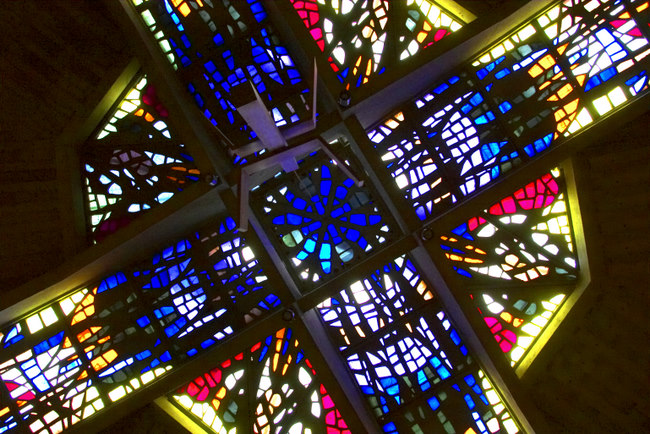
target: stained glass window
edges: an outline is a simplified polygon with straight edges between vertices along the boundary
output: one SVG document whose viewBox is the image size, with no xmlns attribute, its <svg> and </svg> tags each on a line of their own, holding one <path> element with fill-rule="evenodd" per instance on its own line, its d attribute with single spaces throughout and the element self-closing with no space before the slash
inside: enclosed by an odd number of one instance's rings
<svg viewBox="0 0 650 434">
<path fill-rule="evenodd" d="M 382 213 L 382 208 L 369 189 L 358 185 L 324 155 L 317 154 L 302 160 L 298 171 L 278 176 L 261 186 L 252 196 L 253 207 L 259 213 L 264 224 L 278 249 L 290 258 L 290 263 L 299 280 L 308 283 L 319 282 L 373 252 L 393 236 L 388 213 Z"/>
<path fill-rule="evenodd" d="M 408 256 L 401 256 L 367 276 L 353 283 L 338 294 L 319 305 L 318 309 L 334 341 L 337 345 L 357 384 L 385 432 L 482 432 L 519 432 L 518 428 L 490 381 L 477 364 L 419 272 Z"/>
<path fill-rule="evenodd" d="M 295 172 L 280 172 L 253 188 L 248 204 L 255 215 L 249 233 L 239 233 L 235 220 L 219 213 L 204 229 L 187 228 L 188 236 L 170 243 L 147 260 L 133 264 L 105 259 L 116 268 L 88 284 L 65 292 L 0 328 L 0 431 L 57 432 L 136 396 L 154 381 L 166 381 L 203 355 L 213 357 L 225 343 L 249 349 L 225 360 L 169 395 L 169 401 L 218 433 L 241 428 L 255 432 L 350 432 L 340 410 L 351 403 L 332 399 L 355 390 L 362 399 L 359 412 L 368 412 L 384 432 L 519 432 L 526 423 L 505 400 L 508 378 L 497 379 L 498 368 L 480 364 L 477 337 L 464 328 L 451 299 L 428 283 L 420 271 L 431 264 L 424 254 L 430 247 L 441 255 L 435 266 L 450 268 L 452 294 L 468 296 L 511 365 L 517 368 L 552 329 L 550 325 L 581 279 L 568 195 L 561 171 L 555 168 L 473 216 L 461 216 L 452 206 L 480 194 L 493 195 L 484 188 L 513 168 L 522 166 L 548 151 L 648 92 L 647 64 L 650 3 L 637 0 L 567 0 L 555 2 L 435 84 L 421 83 L 419 96 L 371 125 L 367 133 L 373 148 L 360 157 L 347 154 L 358 145 L 302 157 Z M 238 112 L 249 81 L 263 100 L 276 126 L 286 131 L 312 115 L 311 94 L 294 58 L 303 61 L 306 53 L 290 53 L 281 38 L 280 16 L 270 16 L 264 0 L 130 0 L 128 13 L 135 11 L 174 72 L 167 78 L 185 87 L 207 121 L 221 130 L 232 148 L 249 145 L 256 135 Z M 168 124 L 170 115 L 145 77 L 139 77 L 82 152 L 92 238 L 97 241 L 197 180 L 199 174 L 184 146 Z M 392 64 L 405 64 L 464 23 L 432 1 L 281 0 L 302 32 L 305 24 L 312 38 L 292 45 L 316 44 L 345 89 L 365 88 Z M 291 330 L 274 323 L 282 308 L 290 315 L 334 349 L 327 374 L 313 366 Z M 408 212 L 429 223 L 445 212 L 459 218 L 455 226 L 407 252 L 420 228 L 402 235 L 396 214 Z M 346 123 L 316 127 L 312 137 L 350 133 Z M 374 179 L 392 178 L 386 198 Z M 232 205 L 215 190 L 210 197 L 228 209 Z M 386 173 L 375 173 L 371 158 L 380 158 Z M 335 383 L 330 372 L 351 382 L 350 387 Z M 336 124 L 339 112 L 321 113 Z M 307 321 L 312 314 L 320 315 L 322 323 Z"/>
<path fill-rule="evenodd" d="M 504 353 L 508 354 L 513 366 L 519 361 L 547 324 L 567 295 L 566 290 L 552 287 L 559 284 L 563 286 L 576 282 L 578 267 L 565 187 L 559 169 L 554 169 L 488 208 L 481 215 L 471 218 L 441 237 L 443 252 L 458 274 L 468 279 L 467 283 L 477 289 L 470 293 L 486 323 L 494 335 Z M 528 282 L 543 282 L 545 286 L 523 289 Z M 514 283 L 500 285 L 499 280 Z"/>
<path fill-rule="evenodd" d="M 261 0 L 243 2 L 219 1 L 170 1 L 132 0 L 137 10 L 182 80 L 198 106 L 209 121 L 228 135 L 229 144 L 244 144 L 255 138 L 255 134 L 246 124 L 236 109 L 240 101 L 233 99 L 237 87 L 251 82 L 266 104 L 277 126 L 289 125 L 311 117 L 307 84 L 302 77 L 290 54 L 271 25 L 265 8 Z"/>
<path fill-rule="evenodd" d="M 330 0 L 290 0 L 293 6 L 319 48 L 327 58 L 328 62 L 346 89 L 359 87 L 367 83 L 375 76 L 411 57 L 462 27 L 462 22 L 433 1 L 423 0 L 374 1 Z"/>
<path fill-rule="evenodd" d="M 428 92 L 388 117 L 368 133 L 384 164 L 404 198 L 415 208 L 416 215 L 422 220 L 435 216 L 459 200 L 480 190 L 514 166 L 534 157 L 646 91 L 648 86 L 646 69 L 643 60 L 650 52 L 647 41 L 634 19 L 637 9 L 619 1 L 595 1 L 572 0 L 560 3 L 514 32 Z"/>
<path fill-rule="evenodd" d="M 218 433 L 228 433 L 240 429 L 247 432 L 261 433 L 274 432 L 305 433 L 309 432 L 350 433 L 344 420 L 324 385 L 319 381 L 316 371 L 305 354 L 291 329 L 284 328 L 254 345 L 247 351 L 229 359 L 180 388 L 168 398 L 185 409 L 211 431 Z"/>
<path fill-rule="evenodd" d="M 0 377 L 2 381 L 2 404 L 8 411 L 7 426 L 16 423 L 35 432 L 47 429 L 57 432 L 80 421 L 156 379 L 217 342 L 236 333 L 279 306 L 280 299 L 260 267 L 249 243 L 236 232 L 234 219 L 225 218 L 219 223 L 208 227 L 160 252 L 149 261 L 104 278 L 97 284 L 76 291 L 62 299 L 48 305 L 22 320 L 4 327 L 0 333 L 3 355 L 0 361 Z"/>
<path fill-rule="evenodd" d="M 320 314 L 327 325 L 338 328 L 339 332 L 333 335 L 336 347 L 340 350 L 344 350 L 392 323 L 424 302 L 433 298 L 433 294 L 415 268 L 411 260 L 406 257 L 402 256 L 374 272 L 369 276 L 356 281 L 336 295 L 330 298 L 318 306 Z"/>
<path fill-rule="evenodd" d="M 167 338 L 171 338 L 186 355 L 192 356 L 230 335 L 277 307 L 280 303 L 279 294 L 272 290 L 273 285 L 263 271 L 249 243 L 236 231 L 234 219 L 227 217 L 216 226 L 199 232 L 191 239 L 183 241 L 168 249 L 134 272 L 135 277 L 140 280 L 144 291 L 153 295 L 148 299 L 148 305 L 154 308 L 152 313 L 142 318 L 142 323 L 158 322 Z M 170 291 L 159 291 L 168 287 Z"/>
<path fill-rule="evenodd" d="M 484 281 L 492 279 L 516 280 L 527 282 L 546 276 L 570 279 L 576 277 L 577 267 L 565 190 L 560 191 L 560 171 L 556 169 L 503 199 L 489 208 L 481 215 L 472 218 L 442 237 L 446 257 L 455 264 L 455 269 L 460 275 Z"/>
<path fill-rule="evenodd" d="M 167 201 L 175 194 L 199 179 L 199 172 L 183 144 L 173 139 L 165 120 L 169 115 L 167 110 L 158 99 L 155 87 L 147 81 L 147 77 L 140 77 L 132 88 L 128 89 L 109 119 L 100 129 L 95 140 L 86 141 L 82 151 L 83 171 L 87 192 L 87 201 L 89 225 L 93 241 L 98 242 L 121 227 L 125 226 L 143 212 Z"/>
<path fill-rule="evenodd" d="M 509 142 L 506 132 L 496 123 L 494 114 L 482 93 L 471 89 L 464 77 L 455 76 L 414 102 L 420 110 L 411 113 L 419 119 L 411 119 L 403 112 L 397 113 L 377 129 L 370 132 L 369 137 L 380 151 L 382 160 L 394 179 L 399 189 L 404 191 L 420 219 L 425 220 L 433 214 L 435 209 L 447 208 L 461 197 L 468 195 L 509 169 L 520 160 L 517 152 Z"/>
<path fill-rule="evenodd" d="M 562 290 L 554 289 L 539 289 L 528 295 L 517 295 L 517 291 L 497 290 L 480 290 L 470 295 L 477 305 L 479 312 L 497 341 L 502 351 L 507 355 L 512 366 L 516 366 L 522 359 L 526 352 L 536 340 L 565 300 L 567 296 Z"/>
</svg>

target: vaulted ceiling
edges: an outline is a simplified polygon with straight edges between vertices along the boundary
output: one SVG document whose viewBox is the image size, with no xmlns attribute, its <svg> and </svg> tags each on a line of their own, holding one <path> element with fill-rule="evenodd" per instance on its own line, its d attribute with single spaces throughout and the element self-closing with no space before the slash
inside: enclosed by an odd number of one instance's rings
<svg viewBox="0 0 650 434">
<path fill-rule="evenodd" d="M 88 255 L 85 237 L 79 223 L 78 190 L 81 184 L 75 138 L 88 135 L 88 113 L 103 99 L 113 82 L 136 55 L 128 32 L 114 15 L 116 10 L 99 1 L 47 2 L 31 0 L 3 4 L 0 14 L 3 29 L 0 68 L 0 240 L 0 292 L 12 295 L 2 303 L 3 310 L 15 301 L 18 288 L 44 288 L 67 277 L 77 267 L 79 255 Z M 521 393 L 538 412 L 539 432 L 640 432 L 648 429 L 650 406 L 647 399 L 650 359 L 648 320 L 650 264 L 650 192 L 650 144 L 646 135 L 650 114 L 639 109 L 614 119 L 609 131 L 588 137 L 589 145 L 572 156 L 580 195 L 581 213 L 591 249 L 597 253 L 590 265 L 593 282 L 521 381 Z M 165 421 L 148 402 L 145 410 L 135 410 L 105 432 L 175 432 L 175 421 Z M 492 14 L 503 5 L 498 1 L 465 1 L 465 6 L 479 16 Z"/>
</svg>

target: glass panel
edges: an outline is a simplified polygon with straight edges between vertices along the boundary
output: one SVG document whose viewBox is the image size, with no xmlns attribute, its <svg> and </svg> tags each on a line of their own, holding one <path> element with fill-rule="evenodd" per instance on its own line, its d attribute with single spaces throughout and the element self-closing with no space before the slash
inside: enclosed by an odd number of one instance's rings
<svg viewBox="0 0 650 434">
<path fill-rule="evenodd" d="M 420 274 L 407 256 L 402 256 L 351 285 L 318 307 L 330 335 L 339 348 L 358 386 L 385 432 L 482 432 L 518 432 L 517 426 L 490 382 L 471 355 L 437 301 L 426 301 L 434 298 Z"/>
<path fill-rule="evenodd" d="M 634 20 L 636 9 L 621 2 L 569 0 L 552 8 L 533 21 L 520 27 L 498 44 L 485 52 L 427 93 L 396 111 L 368 133 L 386 168 L 420 219 L 425 220 L 440 213 L 456 202 L 484 187 L 510 168 L 539 154 L 647 91 L 648 83 L 645 58 L 650 52 L 648 42 Z"/>
<path fill-rule="evenodd" d="M 470 194 L 519 162 L 518 152 L 508 140 L 508 136 L 495 119 L 494 111 L 485 99 L 485 92 L 475 91 L 466 75 L 455 76 L 414 102 L 418 111 L 398 112 L 382 125 L 368 134 L 380 152 L 382 161 L 397 184 L 415 208 L 417 216 L 423 221 L 434 213 L 434 209 L 447 208 L 459 198 Z"/>
<path fill-rule="evenodd" d="M 293 6 L 319 48 L 325 55 L 331 67 L 347 90 L 367 84 L 376 75 L 382 74 L 388 68 L 393 68 L 405 59 L 409 58 L 462 27 L 461 21 L 432 1 L 424 0 L 373 1 L 331 0 L 290 0 Z"/>
<path fill-rule="evenodd" d="M 479 312 L 513 366 L 519 362 L 527 350 L 536 340 L 567 296 L 567 289 L 560 290 L 552 285 L 559 283 L 574 283 L 578 273 L 578 265 L 576 256 L 565 188 L 559 170 L 554 168 L 551 172 L 530 183 L 490 207 L 479 216 L 471 218 L 442 237 L 442 249 L 458 274 L 469 279 L 468 283 L 473 287 L 469 294 L 477 305 Z M 529 285 L 541 282 L 548 286 Z M 498 284 L 505 279 L 509 284 Z"/>
<path fill-rule="evenodd" d="M 508 357 L 512 366 L 517 364 L 536 340 L 552 318 L 566 298 L 566 294 L 557 290 L 549 289 L 540 289 L 523 294 L 519 291 L 506 291 L 498 289 L 494 290 L 481 290 L 471 295 L 477 306 L 479 312 L 497 341 L 501 349 Z"/>
<path fill-rule="evenodd" d="M 445 256 L 452 262 L 457 273 L 472 279 L 472 284 L 491 284 L 495 279 L 514 280 L 527 282 L 546 277 L 572 282 L 577 275 L 577 262 L 569 216 L 565 189 L 561 184 L 560 170 L 555 170 L 528 184 L 490 207 L 477 217 L 473 217 L 441 237 Z"/>
<path fill-rule="evenodd" d="M 200 175 L 184 145 L 173 139 L 166 122 L 169 113 L 157 98 L 155 87 L 148 82 L 146 77 L 142 77 L 127 91 L 110 118 L 97 134 L 97 140 L 88 141 L 82 149 L 83 172 L 87 191 L 87 212 L 92 240 L 97 243 L 118 229 L 127 225 L 138 216 L 149 209 L 165 202 L 188 185 L 198 180 Z"/>
<path fill-rule="evenodd" d="M 255 135 L 236 110 L 238 102 L 233 99 L 239 85 L 252 83 L 271 113 L 277 126 L 293 124 L 311 116 L 307 95 L 308 89 L 288 51 L 271 25 L 267 13 L 261 0 L 241 1 L 171 1 L 133 0 L 136 9 L 172 65 L 177 71 L 178 75 L 207 119 L 227 135 L 231 143 L 242 145 L 254 139 Z"/>
<path fill-rule="evenodd" d="M 227 434 L 241 429 L 246 432 L 263 433 L 277 432 L 300 433 L 316 432 L 339 433 L 351 433 L 323 384 L 319 381 L 315 370 L 305 355 L 291 329 L 282 329 L 264 340 L 255 344 L 247 351 L 229 359 L 185 385 L 169 396 L 170 400 L 212 432 Z"/>
<path fill-rule="evenodd" d="M 251 206 L 259 213 L 263 225 L 274 241 L 281 256 L 288 258 L 288 266 L 294 270 L 299 280 L 307 284 L 322 281 L 363 258 L 390 239 L 392 232 L 388 225 L 390 221 L 389 213 L 381 211 L 381 204 L 376 201 L 368 188 L 360 187 L 330 160 L 323 155 L 317 154 L 300 162 L 299 169 L 292 173 L 284 173 L 264 184 L 252 195 Z"/>
<path fill-rule="evenodd" d="M 226 337 L 236 334 L 257 319 L 276 309 L 281 302 L 262 271 L 250 245 L 236 232 L 234 220 L 226 218 L 220 223 L 200 231 L 190 238 L 179 242 L 157 254 L 151 261 L 107 277 L 98 284 L 76 291 L 63 299 L 50 304 L 24 319 L 1 328 L 0 341 L 3 351 L 0 361 L 0 377 L 3 383 L 0 407 L 10 409 L 4 423 L 9 426 L 16 421 L 36 432 L 46 429 L 58 431 L 82 420 L 166 373 Z"/>
<path fill-rule="evenodd" d="M 386 168 L 420 220 L 427 220 L 477 193 L 508 170 L 521 165 L 647 93 L 648 1 L 564 0 L 525 23 L 414 100 L 383 119 L 368 134 Z M 87 287 L 76 289 L 0 329 L 0 430 L 58 432 L 117 402 L 277 310 L 287 294 L 269 282 L 253 252 L 253 232 L 245 240 L 230 217 L 171 245 L 146 262 L 116 272 Z M 385 432 L 518 432 L 517 426 L 495 388 L 467 347 L 409 257 L 404 255 L 364 275 L 349 276 L 351 283 L 316 308 L 360 391 Z M 560 173 L 556 168 L 441 236 L 445 258 L 467 285 L 467 292 L 513 367 L 522 360 L 571 292 L 579 271 L 566 194 Z M 207 120 L 224 132 L 237 147 L 257 137 L 237 112 L 238 94 L 251 83 L 263 98 L 277 127 L 293 126 L 311 115 L 307 85 L 273 27 L 261 0 L 131 0 L 136 10 Z M 371 186 L 357 186 L 346 171 L 317 152 L 301 161 L 296 173 L 282 173 L 254 189 L 251 202 L 266 233 L 298 282 L 310 287 L 320 285 L 387 246 L 397 227 Z M 283 329 L 179 389 L 171 398 L 217 432 L 228 431 L 244 423 L 255 432 L 348 431 L 344 420 L 289 329 Z M 190 157 L 167 127 L 169 114 L 144 76 L 124 95 L 111 117 L 82 152 L 93 238 L 97 242 L 148 209 L 166 201 L 200 176 Z M 372 82 L 389 65 L 414 56 L 462 25 L 429 1 L 289 0 L 343 85 L 350 90 Z"/>
<path fill-rule="evenodd" d="M 332 335 L 339 350 L 344 350 L 392 323 L 424 302 L 433 298 L 433 294 L 415 268 L 414 264 L 405 256 L 401 256 L 368 276 L 353 283 L 347 288 L 319 305 L 318 308 L 325 323 L 332 327 L 338 327 L 338 333 Z"/>
</svg>

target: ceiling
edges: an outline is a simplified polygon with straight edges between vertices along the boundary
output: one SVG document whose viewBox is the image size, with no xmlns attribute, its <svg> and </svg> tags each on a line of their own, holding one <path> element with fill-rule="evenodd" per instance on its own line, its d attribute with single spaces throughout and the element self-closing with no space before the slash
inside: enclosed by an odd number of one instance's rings
<svg viewBox="0 0 650 434">
<path fill-rule="evenodd" d="M 0 291 L 8 293 L 22 287 L 44 286 L 65 276 L 76 256 L 85 252 L 85 240 L 78 235 L 78 211 L 71 210 L 78 173 L 77 145 L 69 141 L 83 125 L 89 111 L 102 99 L 113 81 L 136 54 L 124 31 L 104 2 L 46 2 L 31 0 L 4 4 L 0 16 L 4 28 L 0 69 L 0 198 Z M 579 432 L 597 428 L 603 432 L 644 431 L 650 419 L 650 406 L 645 398 L 649 382 L 650 351 L 645 344 L 650 336 L 647 319 L 650 239 L 650 193 L 650 147 L 646 131 L 650 116 L 646 113 L 601 137 L 590 137 L 590 145 L 573 157 L 580 184 L 582 216 L 591 236 L 587 241 L 600 253 L 591 265 L 594 283 L 560 327 L 540 358 L 522 380 L 521 388 L 553 432 Z M 107 428 L 105 432 L 175 432 L 177 425 L 160 414 L 157 408 L 148 403 L 144 410 L 138 410 Z M 462 3 L 480 17 L 501 6 L 501 1 L 467 1 Z"/>
</svg>

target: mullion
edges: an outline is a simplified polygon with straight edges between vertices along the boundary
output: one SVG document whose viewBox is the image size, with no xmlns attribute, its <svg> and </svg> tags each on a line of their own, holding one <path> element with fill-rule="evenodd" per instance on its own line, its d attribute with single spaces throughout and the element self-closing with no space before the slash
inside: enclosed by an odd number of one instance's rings
<svg viewBox="0 0 650 434">
<path fill-rule="evenodd" d="M 195 240 L 194 248 L 199 252 L 193 256 L 197 258 L 205 273 L 209 277 L 212 284 L 211 288 L 222 296 L 220 302 L 228 306 L 224 315 L 233 319 L 232 324 L 239 328 L 232 333 L 237 335 L 246 325 L 243 317 L 247 312 L 243 312 L 233 298 L 228 292 L 230 285 L 227 283 L 223 285 L 224 276 L 217 275 L 212 263 L 208 260 L 209 256 L 205 243 L 200 240 Z M 213 238 L 208 235 L 208 239 L 219 246 L 219 252 L 221 252 L 221 242 L 227 240 L 233 243 L 234 239 L 239 238 L 241 244 L 235 249 L 243 262 L 243 257 L 240 252 L 244 247 L 244 237 L 239 233 L 236 234 L 232 231 L 227 231 L 222 234 L 218 234 Z M 206 294 L 206 302 L 203 308 L 211 314 L 215 314 L 215 310 L 219 305 L 214 300 L 213 295 L 207 296 L 209 291 L 205 290 Z M 239 270 L 233 271 L 230 267 L 226 272 L 225 276 L 231 276 L 237 274 L 241 277 L 241 265 Z M 250 272 L 256 268 L 261 269 L 259 262 L 255 256 L 256 264 L 246 270 Z M 199 237 L 202 237 L 205 230 L 198 230 Z M 221 317 L 213 319 L 223 321 L 226 319 Z M 205 324 L 201 327 L 211 328 Z M 209 309 L 204 308 L 209 305 Z M 218 230 L 216 225 L 213 227 Z"/>
<path fill-rule="evenodd" d="M 421 112 L 414 109 L 411 103 L 403 109 L 405 121 L 383 140 L 389 139 L 393 134 L 398 133 L 393 139 L 392 144 L 383 148 L 382 152 L 393 146 L 397 146 L 404 140 L 413 142 L 413 134 L 417 135 L 421 142 L 422 152 L 427 151 L 428 157 L 432 159 L 437 168 L 435 173 L 438 172 L 441 179 L 441 186 L 451 194 L 459 198 L 464 197 L 459 186 L 461 180 L 459 176 L 448 168 L 448 164 L 444 163 L 433 141 L 429 141 L 421 126 Z M 405 189 L 396 188 L 397 192 L 409 206 L 412 214 L 415 214 L 413 202 L 410 198 L 411 194 Z M 409 158 L 409 170 L 415 170 L 417 164 L 410 159 L 413 155 L 406 154 L 403 158 Z M 410 185 L 410 191 L 417 190 L 416 186 Z M 383 171 L 390 171 L 384 164 Z M 442 118 L 449 117 L 449 114 L 445 113 Z M 395 179 L 392 177 L 392 184 L 396 185 Z M 418 118 L 417 122 L 412 118 Z M 407 131 L 399 133 L 403 129 Z M 450 178 L 454 180 L 453 184 L 450 180 Z M 413 144 L 414 148 L 419 145 Z M 451 160 L 455 160 L 452 156 Z M 422 206 L 426 206 L 423 202 Z M 411 152 L 414 154 L 418 152 Z"/>
<path fill-rule="evenodd" d="M 46 331 L 48 327 L 45 327 L 35 332 L 25 335 L 26 329 L 21 330 L 26 337 L 6 347 L 1 347 L 2 350 L 7 351 L 12 351 L 16 354 L 21 354 L 27 351 L 32 350 L 35 345 L 44 340 L 48 339 Z M 27 315 L 13 323 L 8 323 L 9 327 L 5 327 L 1 332 L 5 332 L 7 329 L 11 330 L 14 326 L 19 324 L 28 318 L 33 315 Z"/>
<path fill-rule="evenodd" d="M 339 44 L 334 44 L 334 42 L 341 42 L 344 47 L 347 42 L 352 40 L 354 36 L 357 36 L 357 31 L 359 24 L 353 26 L 353 21 L 363 14 L 363 4 L 366 2 L 355 2 L 352 7 L 352 10 L 347 15 L 345 22 L 341 22 L 340 26 L 336 26 L 336 21 L 332 21 L 334 25 L 332 30 L 336 29 L 338 31 L 342 30 L 342 37 L 340 38 L 334 37 L 331 43 L 327 43 L 325 47 L 326 49 L 330 44 L 336 47 Z M 373 12 L 369 12 L 369 19 L 375 19 L 374 9 Z M 323 52 L 323 54 L 331 55 L 331 50 L 330 53 Z M 346 56 L 351 53 L 346 52 Z M 336 16 L 342 16 L 340 13 Z M 353 68 L 352 64 L 349 68 Z M 333 34 L 338 33 L 333 31 Z"/>
<path fill-rule="evenodd" d="M 439 272 L 444 282 L 440 291 L 442 300 L 450 312 L 450 319 L 458 323 L 458 331 L 464 335 L 464 341 L 486 373 L 497 390 L 503 387 L 507 388 L 504 394 L 506 408 L 510 408 L 506 401 L 512 399 L 516 401 L 517 411 L 513 417 L 520 425 L 531 426 L 526 418 L 532 414 L 536 418 L 535 409 L 525 400 L 526 392 L 522 387 L 519 379 L 503 354 L 501 349 L 480 315 L 476 315 L 476 307 L 464 289 L 457 273 L 450 267 L 439 267 Z M 416 257 L 417 263 L 425 272 L 430 279 L 435 279 L 436 273 L 426 272 L 436 264 L 443 264 L 446 260 L 444 253 L 434 241 L 426 241 L 421 244 L 422 249 Z M 525 414 L 518 408 L 524 406 Z M 520 417 L 524 417 L 523 421 L 519 421 Z"/>
<path fill-rule="evenodd" d="M 399 32 L 400 26 L 405 26 L 406 18 L 407 17 L 406 8 L 400 7 L 387 7 L 387 21 L 385 31 L 388 35 L 398 37 L 403 37 L 405 32 Z M 382 66 L 388 64 L 388 65 L 393 64 L 399 65 L 404 62 L 400 58 L 400 44 L 392 37 L 387 37 L 384 46 L 382 54 Z M 371 56 L 374 64 L 374 59 L 372 55 Z M 418 46 L 418 52 L 420 49 Z"/>
<path fill-rule="evenodd" d="M 409 129 L 415 133 L 423 143 L 427 141 L 426 149 L 441 173 L 442 180 L 442 184 L 448 188 L 452 194 L 455 194 L 458 199 L 464 196 L 458 185 L 462 184 L 462 180 L 461 176 L 448 168 L 449 162 L 445 163 L 435 145 L 435 140 L 429 140 L 422 124 L 422 109 L 414 109 L 413 105 L 409 104 L 408 108 L 414 111 L 414 117 L 408 116 L 409 112 L 405 110 L 405 120 L 417 117 L 418 121 L 411 124 Z M 443 121 L 450 119 L 453 112 L 449 111 L 441 117 L 439 123 L 444 126 Z M 441 143 L 440 148 L 448 152 L 447 144 Z M 450 155 L 450 162 L 456 166 L 456 158 Z"/>
<path fill-rule="evenodd" d="M 411 310 L 418 309 L 427 302 L 411 285 L 402 273 L 403 269 L 395 271 L 388 275 L 396 286 L 400 288 L 399 294 L 403 297 L 405 301 L 405 306 L 411 307 Z M 406 312 L 401 316 L 397 316 L 397 312 L 392 311 L 388 314 L 381 309 L 386 303 L 381 297 L 372 299 L 373 310 L 377 310 L 377 315 L 381 320 L 385 321 L 385 325 L 373 333 L 377 334 L 380 333 L 390 325 L 398 321 L 411 311 Z M 369 281 L 374 292 L 378 294 L 386 294 L 386 289 L 372 277 L 376 274 L 380 280 L 385 275 L 381 267 L 370 275 L 365 275 L 357 281 L 364 285 L 364 290 L 367 290 L 365 282 Z M 335 326 L 324 324 L 325 327 L 338 327 L 349 330 L 355 328 L 355 324 L 347 320 L 350 318 L 341 312 L 338 316 L 342 324 L 341 326 Z M 350 300 L 355 298 L 349 286 L 330 297 L 339 300 L 342 298 L 342 291 Z M 341 308 L 331 307 L 323 308 L 316 306 L 316 310 L 326 309 L 329 310 L 347 310 L 342 307 Z M 362 307 L 368 305 L 368 302 L 362 306 L 352 303 L 358 311 L 362 313 Z M 356 337 L 353 339 L 360 341 L 349 346 L 355 346 L 360 342 L 368 338 Z M 390 266 L 394 264 L 392 260 Z M 399 298 L 398 294 L 394 298 Z M 340 303 L 346 305 L 349 303 Z M 394 318 L 391 315 L 396 314 Z M 394 288 L 393 291 L 397 292 Z"/>
<path fill-rule="evenodd" d="M 557 52 L 558 47 L 547 37 L 541 40 L 549 53 L 552 53 L 555 60 L 560 67 L 564 75 L 575 90 L 579 91 L 582 87 L 572 72 L 572 69 L 564 53 L 560 54 Z M 593 25 L 597 24 L 593 19 L 594 15 L 590 14 L 586 17 L 582 15 L 583 21 L 581 21 L 579 27 L 581 27 L 589 23 Z M 575 32 L 577 34 L 572 35 L 566 40 L 565 40 L 563 45 L 569 45 L 573 44 L 578 36 L 582 36 L 582 33 Z M 544 30 L 537 20 L 533 20 L 531 23 L 538 34 L 545 34 Z"/>
<path fill-rule="evenodd" d="M 546 257 L 548 261 L 557 267 L 562 268 L 567 268 L 570 264 L 565 264 L 557 259 L 556 255 L 546 251 L 542 248 L 531 238 L 514 229 L 509 228 L 510 225 L 503 224 L 497 219 L 487 213 L 482 216 L 491 224 L 497 228 L 499 232 L 503 232 L 501 237 L 499 239 L 508 247 L 510 252 L 522 251 L 518 243 L 525 243 L 525 250 Z M 535 268 L 535 263 L 528 263 Z M 516 268 L 507 273 L 516 271 Z M 575 271 L 578 272 L 577 266 Z M 506 236 L 511 234 L 511 237 Z M 536 261 L 540 259 L 535 258 Z"/>
<path fill-rule="evenodd" d="M 245 246 L 251 248 L 255 256 L 254 260 L 256 264 L 248 268 L 246 272 L 248 274 L 252 273 L 256 275 L 261 273 L 267 277 L 267 281 L 262 290 L 266 290 L 279 298 L 281 303 L 285 304 L 293 299 L 289 290 L 286 286 L 282 284 L 283 280 L 279 275 L 270 261 L 266 259 L 267 251 L 263 247 L 261 242 L 257 237 L 255 231 L 251 231 L 244 233 L 237 231 L 231 231 L 216 235 L 207 242 L 219 245 L 220 250 L 221 240 L 229 239 L 232 242 L 228 235 L 234 238 L 239 237 L 240 241 L 239 251 L 241 251 Z M 196 248 L 200 253 L 199 257 L 204 265 L 206 272 L 217 286 L 220 282 L 224 277 L 218 275 L 213 263 L 208 260 L 208 246 L 199 239 Z M 219 229 L 215 226 L 208 229 L 203 229 L 198 232 L 201 238 L 205 237 L 203 233 Z M 233 312 L 240 312 L 236 302 L 232 300 Z M 239 272 L 227 270 L 226 276 L 231 276 Z M 226 197 L 225 201 L 230 202 L 233 197 Z M 244 321 L 243 328 L 248 325 Z M 247 295 L 253 295 L 256 291 Z M 276 280 L 279 284 L 275 284 Z"/>
<path fill-rule="evenodd" d="M 86 138 L 85 142 L 101 142 L 95 138 L 109 122 L 117 111 L 127 95 L 129 90 L 134 88 L 146 74 L 145 74 L 139 66 L 138 70 L 120 92 L 118 96 L 97 125 Z M 84 152 L 84 148 L 82 148 L 80 152 Z"/>
<path fill-rule="evenodd" d="M 412 207 L 412 204 L 408 201 L 406 192 L 398 187 L 394 179 L 378 154 L 377 150 L 368 137 L 366 130 L 360 125 L 358 120 L 355 116 L 351 116 L 345 123 L 345 126 L 356 146 L 361 155 L 361 163 L 368 175 L 369 183 L 377 189 L 378 197 L 383 198 L 388 207 L 392 207 L 392 214 L 398 214 L 398 207 L 395 205 L 402 205 L 406 208 Z M 406 221 L 406 227 L 413 228 L 420 225 L 420 221 L 413 212 L 398 217 Z M 373 177 L 376 177 L 376 182 L 372 181 Z M 400 226 L 396 220 L 396 226 Z M 388 199 L 384 198 L 388 195 Z"/>
<path fill-rule="evenodd" d="M 386 243 L 373 255 L 368 258 L 349 266 L 348 270 L 344 270 L 336 276 L 310 291 L 305 293 L 297 302 L 299 307 L 303 310 L 308 310 L 313 308 L 328 298 L 333 297 L 340 293 L 342 287 L 348 286 L 352 283 L 357 280 L 360 273 L 373 273 L 376 269 L 376 263 L 380 262 L 382 263 L 391 261 L 405 253 L 414 246 L 414 242 L 413 237 L 408 236 L 391 243 Z"/>
<path fill-rule="evenodd" d="M 257 262 L 256 267 L 260 267 L 260 269 L 268 279 L 269 283 L 273 282 L 273 288 L 284 305 L 296 300 L 287 283 L 275 266 L 270 256 L 271 253 L 265 248 L 264 244 L 255 231 L 247 231 L 244 238 L 247 244 L 253 251 Z"/>
</svg>

